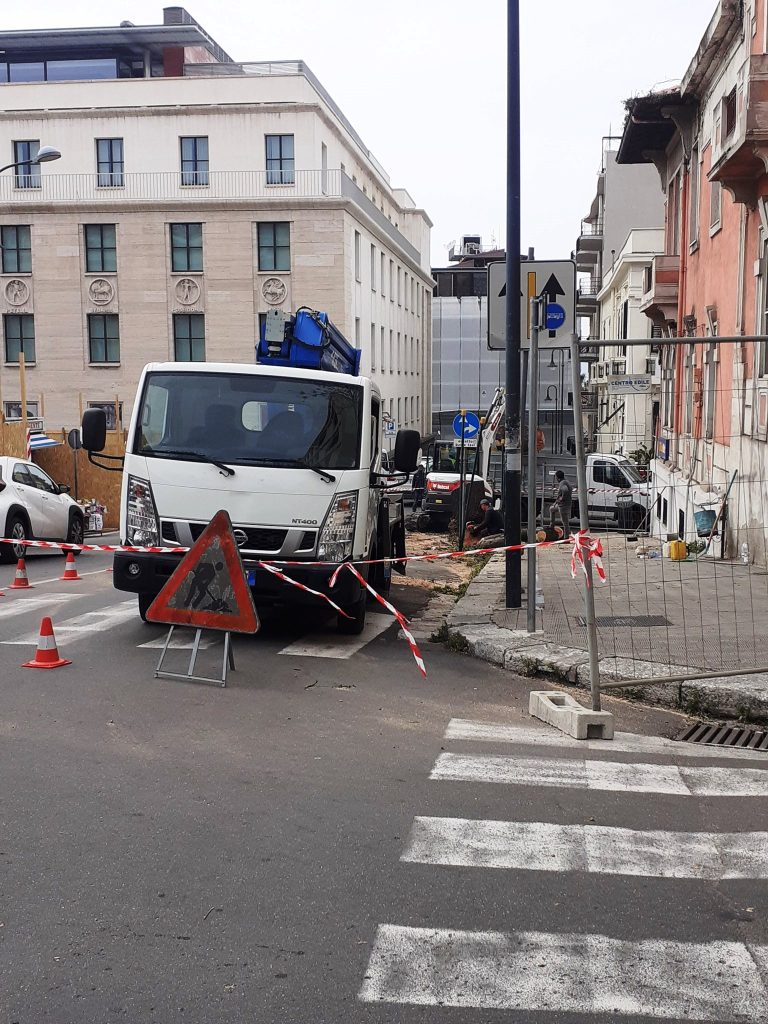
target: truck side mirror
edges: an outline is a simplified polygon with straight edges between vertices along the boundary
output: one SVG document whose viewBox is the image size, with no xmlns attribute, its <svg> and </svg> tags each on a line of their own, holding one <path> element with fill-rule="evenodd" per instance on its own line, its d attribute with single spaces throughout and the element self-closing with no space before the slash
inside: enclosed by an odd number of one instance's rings
<svg viewBox="0 0 768 1024">
<path fill-rule="evenodd" d="M 102 452 L 106 444 L 106 433 L 107 429 L 106 412 L 102 409 L 89 409 L 83 413 L 82 424 L 82 439 L 83 447 L 89 452 Z"/>
<path fill-rule="evenodd" d="M 414 471 L 418 466 L 421 444 L 421 437 L 419 431 L 407 429 L 400 429 L 396 436 L 394 456 L 395 469 L 399 472 L 408 474 Z"/>
</svg>

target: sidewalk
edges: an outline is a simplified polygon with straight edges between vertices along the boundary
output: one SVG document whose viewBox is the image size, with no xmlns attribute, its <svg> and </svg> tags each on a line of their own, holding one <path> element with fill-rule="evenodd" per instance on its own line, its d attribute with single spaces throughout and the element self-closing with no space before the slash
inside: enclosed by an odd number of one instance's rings
<svg viewBox="0 0 768 1024">
<path fill-rule="evenodd" d="M 601 679 L 611 681 L 718 671 L 735 666 L 745 669 L 766 667 L 765 673 L 706 679 L 612 691 L 616 695 L 629 692 L 648 701 L 688 712 L 739 718 L 768 718 L 768 572 L 757 567 L 707 558 L 677 562 L 650 554 L 661 550 L 657 541 L 642 541 L 640 558 L 637 545 L 618 533 L 603 539 L 607 584 L 594 586 Z M 494 556 L 445 618 L 450 631 L 464 638 L 472 654 L 525 676 L 549 676 L 581 686 L 589 686 L 586 628 L 584 624 L 583 574 L 574 581 L 570 571 L 571 546 L 564 545 L 538 550 L 538 588 L 543 594 L 544 608 L 537 610 L 537 632 L 526 632 L 527 609 L 506 609 L 504 597 L 504 554 Z M 523 582 L 528 567 L 523 560 Z"/>
</svg>

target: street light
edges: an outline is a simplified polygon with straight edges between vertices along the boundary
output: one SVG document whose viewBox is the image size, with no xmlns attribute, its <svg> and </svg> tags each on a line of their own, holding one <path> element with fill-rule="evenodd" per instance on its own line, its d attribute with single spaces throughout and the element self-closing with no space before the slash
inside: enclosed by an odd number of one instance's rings
<svg viewBox="0 0 768 1024">
<path fill-rule="evenodd" d="M 61 152 L 52 146 L 44 146 L 39 148 L 35 158 L 31 160 L 17 161 L 0 168 L 0 173 L 10 169 L 57 160 L 61 158 Z M 25 367 L 23 344 L 22 340 L 19 356 L 19 372 L 20 394 L 22 410 L 22 422 L 25 438 L 27 433 L 27 413 Z M 4 418 L 0 408 L 0 423 Z"/>
<path fill-rule="evenodd" d="M 39 149 L 35 159 L 14 162 L 0 168 L 0 173 L 13 168 L 33 164 L 38 164 L 46 162 L 50 162 L 61 158 L 61 152 L 50 146 L 44 146 Z"/>
</svg>

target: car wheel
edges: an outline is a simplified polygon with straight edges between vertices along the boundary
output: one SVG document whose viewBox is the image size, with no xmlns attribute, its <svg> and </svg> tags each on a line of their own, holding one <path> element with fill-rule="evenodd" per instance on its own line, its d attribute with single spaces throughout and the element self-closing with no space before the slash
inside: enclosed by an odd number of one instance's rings
<svg viewBox="0 0 768 1024">
<path fill-rule="evenodd" d="M 366 621 L 367 603 L 366 594 L 363 594 L 361 598 L 356 605 L 344 609 L 351 618 L 346 618 L 340 615 L 337 618 L 337 630 L 340 634 L 347 635 L 359 635 L 363 631 Z"/>
<path fill-rule="evenodd" d="M 22 558 L 26 557 L 27 546 L 23 544 L 4 544 L 0 546 L 0 561 L 7 563 L 15 562 Z M 15 540 L 22 541 L 29 538 L 25 521 L 19 516 L 13 516 L 7 524 L 7 536 Z"/>
<path fill-rule="evenodd" d="M 140 593 L 138 596 L 138 606 L 139 614 L 143 622 L 147 623 L 147 611 L 157 595 L 144 593 Z"/>
<path fill-rule="evenodd" d="M 83 519 L 80 515 L 76 514 L 71 517 L 67 539 L 67 543 L 82 545 L 84 541 L 84 523 Z M 74 552 L 75 556 L 80 552 Z"/>
</svg>

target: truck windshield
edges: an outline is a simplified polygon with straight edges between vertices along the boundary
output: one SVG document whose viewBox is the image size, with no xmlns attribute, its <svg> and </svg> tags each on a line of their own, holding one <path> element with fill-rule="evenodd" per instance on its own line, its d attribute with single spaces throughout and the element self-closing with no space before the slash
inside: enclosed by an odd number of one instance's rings
<svg viewBox="0 0 768 1024">
<path fill-rule="evenodd" d="M 362 389 L 357 385 L 246 374 L 157 372 L 147 376 L 141 402 L 133 452 L 152 457 L 174 457 L 174 452 L 191 451 L 202 457 L 232 465 L 304 466 L 328 469 L 353 469 L 359 467 Z"/>
<path fill-rule="evenodd" d="M 636 465 L 628 460 L 621 460 L 619 464 L 622 470 L 629 478 L 632 483 L 641 483 L 645 482 Z"/>
<path fill-rule="evenodd" d="M 430 453 L 428 472 L 456 474 L 460 474 L 461 445 L 450 442 L 436 442 Z M 464 453 L 465 467 L 465 474 L 479 473 L 479 466 L 475 467 L 477 452 L 476 448 L 465 447 Z"/>
</svg>

